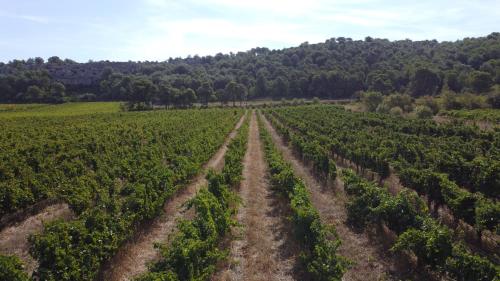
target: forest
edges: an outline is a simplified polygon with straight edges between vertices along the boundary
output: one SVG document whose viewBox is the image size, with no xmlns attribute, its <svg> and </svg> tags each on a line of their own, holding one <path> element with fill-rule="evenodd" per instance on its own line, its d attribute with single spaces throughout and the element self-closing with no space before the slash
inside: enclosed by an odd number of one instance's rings
<svg viewBox="0 0 500 281">
<path fill-rule="evenodd" d="M 406 94 L 411 97 L 434 96 L 443 93 L 465 93 L 477 95 L 498 95 L 500 80 L 500 33 L 496 32 L 484 37 L 466 38 L 453 42 L 439 42 L 435 40 L 417 41 L 406 40 L 392 41 L 367 37 L 363 40 L 354 40 L 342 37 L 328 39 L 323 43 L 311 44 L 304 42 L 300 46 L 276 50 L 258 47 L 245 52 L 225 54 L 220 53 L 213 56 L 189 56 L 185 58 L 172 58 L 159 62 L 146 61 L 140 62 L 128 62 L 92 61 L 81 63 L 53 56 L 46 61 L 39 57 L 0 63 L 0 103 L 59 103 L 67 101 L 128 101 L 135 104 L 155 104 L 179 107 L 187 107 L 195 103 L 219 102 L 223 103 L 265 98 L 276 99 L 306 98 L 335 99 L 350 99 L 358 97 L 363 90 L 377 92 L 383 95 L 396 94 Z"/>
</svg>

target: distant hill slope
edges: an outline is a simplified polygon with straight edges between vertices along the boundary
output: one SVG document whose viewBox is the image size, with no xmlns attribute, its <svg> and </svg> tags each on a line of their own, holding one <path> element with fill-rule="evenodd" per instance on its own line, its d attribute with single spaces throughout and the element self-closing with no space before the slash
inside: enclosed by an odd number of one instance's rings
<svg viewBox="0 0 500 281">
<path fill-rule="evenodd" d="M 39 58 L 13 61 L 6 64 L 0 63 L 0 102 L 55 102 L 64 100 L 64 96 L 87 100 L 131 100 L 133 95 L 151 96 L 157 99 L 173 99 L 189 89 L 193 90 L 200 101 L 211 99 L 227 99 L 226 87 L 231 80 L 241 85 L 249 98 L 271 97 L 276 98 L 301 97 L 338 98 L 352 97 L 359 90 L 374 90 L 386 94 L 394 92 L 407 93 L 416 96 L 438 94 L 445 88 L 457 92 L 466 91 L 476 93 L 489 92 L 494 84 L 500 84 L 500 33 L 496 32 L 485 37 L 467 38 L 454 42 L 423 41 L 374 39 L 369 37 L 357 41 L 347 38 L 333 38 L 317 44 L 304 43 L 299 46 L 280 50 L 270 50 L 266 48 L 256 48 L 243 52 L 210 56 L 169 59 L 163 62 L 113 62 L 105 61 L 82 63 L 52 57 L 46 62 Z"/>
</svg>

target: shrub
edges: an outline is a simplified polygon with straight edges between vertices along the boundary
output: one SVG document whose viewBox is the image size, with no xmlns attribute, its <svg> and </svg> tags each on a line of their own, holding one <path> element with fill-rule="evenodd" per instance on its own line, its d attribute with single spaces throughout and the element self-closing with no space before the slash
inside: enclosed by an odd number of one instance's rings
<svg viewBox="0 0 500 281">
<path fill-rule="evenodd" d="M 418 105 L 429 107 L 432 111 L 433 114 L 439 113 L 440 107 L 437 101 L 434 97 L 430 96 L 423 96 L 417 99 L 416 99 L 415 103 L 418 107 Z"/>
<path fill-rule="evenodd" d="M 428 106 L 420 105 L 415 108 L 415 113 L 418 118 L 423 119 L 428 119 L 432 118 L 433 114 L 433 111 Z"/>
<path fill-rule="evenodd" d="M 366 109 L 366 110 L 371 112 L 375 111 L 383 99 L 383 95 L 381 93 L 377 92 L 365 92 L 361 94 L 361 100 L 364 105 Z"/>
<path fill-rule="evenodd" d="M 398 116 L 402 116 L 403 114 L 403 110 L 398 106 L 394 107 L 392 107 L 389 112 L 391 115 Z"/>
</svg>

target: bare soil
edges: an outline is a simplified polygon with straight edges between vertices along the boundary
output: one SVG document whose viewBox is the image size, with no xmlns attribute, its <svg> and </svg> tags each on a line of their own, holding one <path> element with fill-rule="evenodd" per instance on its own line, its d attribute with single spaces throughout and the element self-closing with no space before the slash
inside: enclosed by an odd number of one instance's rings
<svg viewBox="0 0 500 281">
<path fill-rule="evenodd" d="M 38 213 L 27 218 L 21 222 L 4 228 L 0 232 L 0 253 L 6 255 L 14 255 L 20 258 L 23 262 L 25 266 L 25 270 L 31 275 L 38 265 L 37 261 L 30 256 L 29 251 L 29 246 L 28 237 L 32 234 L 38 233 L 42 231 L 45 223 L 58 219 L 66 220 L 70 220 L 74 218 L 74 215 L 67 204 L 63 203 L 58 203 L 44 208 Z"/>
<path fill-rule="evenodd" d="M 296 278 L 297 266 L 297 245 L 290 236 L 292 232 L 289 222 L 286 218 L 287 213 L 286 202 L 271 190 L 268 180 L 267 167 L 264 157 L 259 136 L 259 131 L 255 113 L 253 111 L 250 124 L 248 147 L 244 160 L 243 179 L 240 189 L 242 204 L 237 215 L 237 219 L 242 228 L 236 229 L 238 238 L 231 243 L 230 250 L 229 265 L 215 275 L 211 280 L 245 280 L 252 281 L 260 280 L 264 281 L 273 280 L 304 280 Z"/>
<path fill-rule="evenodd" d="M 104 264 L 97 280 L 110 281 L 120 281 L 131 280 L 135 277 L 147 271 L 147 265 L 159 259 L 159 251 L 153 246 L 157 243 L 167 243 L 174 232 L 177 221 L 187 215 L 183 207 L 184 203 L 195 196 L 200 189 L 207 184 L 205 177 L 208 170 L 213 169 L 217 171 L 221 170 L 224 164 L 224 156 L 227 150 L 227 146 L 236 135 L 237 131 L 244 122 L 245 117 L 243 115 L 222 146 L 203 167 L 203 171 L 194 178 L 189 185 L 181 190 L 165 203 L 162 214 L 151 223 L 139 230 L 132 239 L 125 244 L 111 260 Z"/>
<path fill-rule="evenodd" d="M 407 274 L 407 265 L 396 260 L 394 256 L 390 253 L 384 245 L 384 240 L 392 240 L 387 234 L 382 237 L 373 237 L 374 235 L 351 228 L 347 222 L 347 214 L 345 206 L 348 199 L 343 190 L 343 183 L 337 178 L 334 184 L 334 188 L 328 186 L 324 183 L 317 181 L 310 169 L 303 165 L 299 158 L 295 156 L 291 149 L 286 145 L 268 121 L 264 119 L 264 123 L 266 128 L 271 134 L 276 146 L 282 153 L 285 159 L 291 164 L 296 175 L 303 179 L 307 187 L 310 194 L 312 203 L 318 211 L 322 221 L 326 224 L 334 225 L 342 242 L 338 253 L 346 257 L 355 263 L 344 275 L 343 280 L 398 280 L 398 276 Z"/>
</svg>

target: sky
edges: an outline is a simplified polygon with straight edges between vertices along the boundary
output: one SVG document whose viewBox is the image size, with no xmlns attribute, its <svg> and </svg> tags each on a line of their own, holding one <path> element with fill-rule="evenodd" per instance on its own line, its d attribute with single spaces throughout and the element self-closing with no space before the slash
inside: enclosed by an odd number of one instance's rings
<svg viewBox="0 0 500 281">
<path fill-rule="evenodd" d="M 266 47 L 274 49 L 296 46 L 304 42 L 317 43 L 333 37 L 348 37 L 357 40 L 368 36 L 393 40 L 411 39 L 415 40 L 436 39 L 440 41 L 453 41 L 467 37 L 477 37 L 500 31 L 500 0 L 434 0 L 408 1 L 392 0 L 386 1 L 364 0 L 245 0 L 44 0 L 0 0 L 0 61 L 6 62 L 16 59 L 57 56 L 83 62 L 90 60 L 135 61 L 163 61 L 171 57 L 185 57 L 189 55 L 210 55 L 248 50 L 255 47 Z"/>
</svg>

